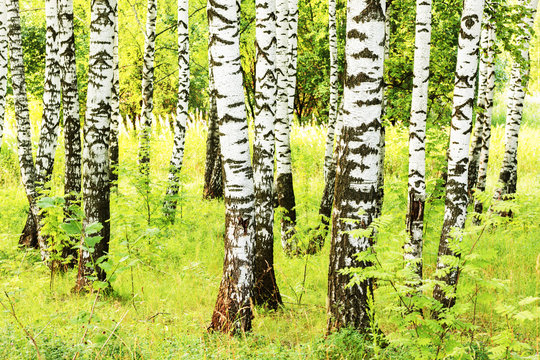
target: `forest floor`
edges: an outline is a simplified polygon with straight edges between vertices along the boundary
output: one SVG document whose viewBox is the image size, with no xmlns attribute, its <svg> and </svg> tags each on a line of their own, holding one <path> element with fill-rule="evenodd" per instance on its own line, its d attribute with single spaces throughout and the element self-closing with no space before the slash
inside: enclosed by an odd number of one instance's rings
<svg viewBox="0 0 540 360">
<path fill-rule="evenodd" d="M 171 134 L 156 132 L 152 144 L 152 185 L 148 194 L 139 185 L 136 163 L 137 143 L 135 136 L 122 135 L 119 193 L 112 195 L 111 253 L 116 269 L 112 295 L 98 297 L 94 294 L 78 295 L 72 293 L 76 271 L 51 276 L 49 268 L 41 262 L 37 251 L 17 249 L 17 240 L 26 218 L 27 202 L 20 180 L 14 139 L 7 138 L 0 153 L 0 299 L 9 310 L 11 303 L 18 319 L 35 339 L 43 359 L 78 359 L 290 359 L 363 359 L 368 357 L 410 359 L 421 357 L 409 352 L 403 338 L 391 336 L 396 333 L 394 309 L 398 301 L 395 292 L 382 280 L 375 291 L 375 314 L 382 330 L 395 345 L 383 350 L 346 332 L 325 338 L 329 237 L 321 253 L 311 256 L 287 258 L 281 249 L 278 224 L 276 228 L 275 255 L 277 281 L 284 300 L 284 307 L 275 313 L 256 308 L 252 333 L 237 337 L 206 333 L 222 274 L 224 205 L 221 200 L 202 201 L 206 128 L 195 124 L 187 133 L 180 202 L 175 225 L 167 225 L 162 218 L 161 205 L 165 188 L 172 140 Z M 530 297 L 540 296 L 540 140 L 539 106 L 529 102 L 519 144 L 518 196 L 513 208 L 516 214 L 513 220 L 495 227 L 477 228 L 468 223 L 462 246 L 466 255 L 474 246 L 478 267 L 461 276 L 457 302 L 463 309 L 460 319 L 473 325 L 454 336 L 462 346 L 496 349 L 498 344 L 519 341 L 524 348 L 517 350 L 507 344 L 505 355 L 510 358 L 516 354 L 538 354 L 540 339 L 538 302 Z M 382 264 L 387 270 L 397 268 L 404 236 L 407 189 L 407 130 L 401 126 L 388 126 L 387 131 L 384 213 L 386 217 L 377 237 Z M 307 239 L 309 230 L 317 225 L 317 211 L 324 184 L 322 174 L 325 128 L 316 126 L 294 127 L 291 135 L 299 240 Z M 444 204 L 436 195 L 436 185 L 440 179 L 447 142 L 443 132 L 433 129 L 428 132 L 428 197 L 426 215 L 424 258 L 426 277 L 434 272 Z M 0 359 L 37 359 L 35 348 L 7 310 L 0 308 Z M 493 194 L 504 149 L 504 127 L 500 125 L 504 108 L 497 108 L 492 140 L 487 194 Z M 63 151 L 60 144 L 53 182 L 53 195 L 62 193 Z M 529 318 L 522 321 L 514 315 L 531 304 Z M 497 357 L 498 352 L 486 350 L 483 356 Z M 453 358 L 486 358 L 467 354 Z M 501 334 L 514 337 L 502 343 Z"/>
</svg>

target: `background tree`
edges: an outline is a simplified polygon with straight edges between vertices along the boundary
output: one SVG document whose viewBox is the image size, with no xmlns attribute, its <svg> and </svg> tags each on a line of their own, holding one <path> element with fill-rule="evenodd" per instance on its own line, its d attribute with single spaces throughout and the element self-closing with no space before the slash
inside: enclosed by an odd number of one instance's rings
<svg viewBox="0 0 540 360">
<path fill-rule="evenodd" d="M 425 174 L 425 163 L 426 129 L 428 113 L 428 98 L 431 38 L 431 0 L 416 0 L 416 29 L 414 64 L 414 75 L 412 95 L 411 113 L 409 129 L 409 157 L 408 194 L 407 231 L 409 240 L 405 245 L 405 259 L 419 279 L 422 280 L 423 221 L 426 195 Z"/>
<path fill-rule="evenodd" d="M 442 303 L 444 307 L 452 307 L 456 301 L 452 292 L 457 285 L 458 275 L 458 268 L 448 266 L 448 257 L 459 256 L 454 250 L 453 240 L 459 240 L 462 236 L 455 233 L 463 230 L 467 214 L 468 196 L 468 153 L 472 126 L 473 106 L 474 102 L 478 61 L 478 53 L 483 12 L 484 1 L 470 0 L 464 0 L 458 47 L 454 94 L 454 109 L 452 120 L 448 161 L 448 177 L 446 191 L 445 212 L 438 253 L 437 268 L 439 272 L 438 279 L 447 286 L 437 284 L 434 290 L 434 298 Z"/>
<path fill-rule="evenodd" d="M 170 163 L 169 180 L 169 185 L 164 206 L 165 214 L 173 221 L 177 202 L 176 196 L 178 195 L 179 185 L 179 175 L 182 165 L 184 150 L 186 127 L 188 116 L 188 110 L 189 88 L 190 81 L 189 74 L 189 27 L 188 0 L 178 0 L 178 23 L 177 27 L 178 35 L 178 63 L 179 69 L 178 96 L 178 100 L 175 123 L 174 124 L 174 144 L 173 151 Z"/>
<path fill-rule="evenodd" d="M 5 118 L 5 112 L 7 88 L 8 60 L 8 53 L 7 30 L 7 21 L 8 21 L 6 4 L 4 0 L 4 2 L 0 2 L 0 150 L 2 146 L 3 133 Z"/>
<path fill-rule="evenodd" d="M 106 281 L 106 273 L 98 264 L 109 252 L 110 226 L 110 217 L 109 150 L 111 107 L 112 90 L 114 78 L 114 60 L 115 26 L 117 7 L 116 0 L 92 1 L 91 18 L 88 89 L 84 135 L 83 166 L 83 194 L 85 221 L 85 228 L 92 224 L 99 223 L 103 227 L 95 234 L 101 238 L 94 246 L 94 250 L 89 252 L 89 246 L 83 236 L 80 253 L 76 290 L 81 291 L 91 284 L 90 276 L 95 274 L 100 281 Z"/>
<path fill-rule="evenodd" d="M 364 267 L 369 265 L 365 262 L 359 261 L 355 255 L 369 249 L 373 242 L 373 232 L 369 230 L 370 235 L 361 230 L 366 230 L 377 215 L 378 178 L 379 164 L 381 153 L 380 145 L 383 95 L 384 47 L 385 35 L 385 1 L 350 0 L 347 5 L 346 70 L 344 87 L 343 124 L 337 148 L 338 155 L 331 249 L 328 282 L 328 326 L 330 330 L 346 327 L 353 327 L 363 332 L 369 332 L 369 306 L 373 292 L 373 279 L 369 278 L 349 286 L 352 276 L 341 271 L 349 267 Z"/>
</svg>

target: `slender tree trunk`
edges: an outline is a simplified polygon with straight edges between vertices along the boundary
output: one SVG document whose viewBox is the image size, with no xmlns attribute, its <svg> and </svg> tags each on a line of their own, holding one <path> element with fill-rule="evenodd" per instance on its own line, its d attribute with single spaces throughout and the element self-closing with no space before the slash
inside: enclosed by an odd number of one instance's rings
<svg viewBox="0 0 540 360">
<path fill-rule="evenodd" d="M 487 172 L 489 157 L 489 152 L 491 133 L 491 128 L 493 105 L 493 100 L 495 84 L 495 36 L 496 36 L 493 22 L 491 18 L 487 18 L 482 31 L 482 38 L 481 40 L 482 50 L 480 59 L 481 63 L 480 70 L 486 72 L 484 76 L 486 84 L 484 101 L 479 102 L 479 115 L 484 123 L 482 137 L 477 178 L 475 182 L 476 188 L 480 191 L 485 191 L 486 185 Z M 479 201 L 475 201 L 474 206 L 474 210 L 477 214 L 481 214 L 483 210 L 483 204 Z M 477 225 L 480 223 L 478 217 L 473 220 Z"/>
<path fill-rule="evenodd" d="M 164 205 L 164 212 L 171 222 L 174 222 L 175 213 L 177 202 L 176 196 L 178 195 L 179 187 L 179 176 L 182 166 L 183 161 L 186 126 L 188 115 L 188 108 L 190 77 L 189 60 L 189 7 L 188 0 L 178 0 L 178 18 L 177 22 L 178 38 L 178 62 L 179 70 L 178 97 L 176 113 L 176 120 L 174 124 L 174 147 L 170 163 L 169 184 Z"/>
<path fill-rule="evenodd" d="M 297 53 L 298 31 L 298 17 L 299 13 L 298 8 L 298 0 L 288 0 L 288 42 L 287 40 L 288 48 L 288 75 L 287 84 L 288 106 L 289 127 L 293 125 L 294 117 L 297 73 Z"/>
<path fill-rule="evenodd" d="M 14 106 L 17 129 L 18 154 L 21 173 L 21 179 L 25 189 L 29 204 L 29 213 L 30 221 L 28 221 L 19 240 L 19 244 L 33 247 L 37 247 L 38 223 L 37 219 L 38 213 L 38 208 L 36 204 L 37 193 L 35 188 L 36 174 L 32 152 L 31 129 L 26 88 L 24 61 L 22 45 L 20 20 L 19 13 L 19 4 L 18 0 L 6 0 L 7 16 L 8 20 L 7 25 L 7 33 L 10 50 L 10 57 L 11 75 L 14 98 Z"/>
<path fill-rule="evenodd" d="M 363 332 L 369 332 L 370 305 L 373 292 L 373 279 L 369 278 L 352 286 L 348 286 L 352 277 L 340 271 L 349 267 L 360 268 L 370 265 L 357 260 L 356 254 L 368 250 L 372 246 L 373 237 L 349 233 L 353 230 L 368 228 L 378 212 L 377 208 L 379 165 L 381 154 L 381 123 L 383 108 L 383 82 L 385 27 L 385 1 L 350 0 L 347 5 L 346 74 L 344 87 L 343 126 L 337 147 L 338 157 L 335 191 L 335 205 L 333 213 L 332 246 L 331 244 L 328 284 L 328 331 L 345 327 L 353 327 Z M 346 219 L 358 220 L 352 223 Z"/>
<path fill-rule="evenodd" d="M 215 91 L 214 80 L 210 50 L 210 42 L 209 45 L 209 101 L 208 124 L 208 130 L 206 146 L 206 156 L 204 182 L 203 198 L 208 199 L 223 198 L 222 161 L 219 138 L 219 121 L 217 113 L 216 95 Z M 212 4 L 209 1 L 207 7 L 209 12 Z"/>
<path fill-rule="evenodd" d="M 510 82 L 509 100 L 507 109 L 505 133 L 505 152 L 502 167 L 499 176 L 499 182 L 500 186 L 495 190 L 495 199 L 499 200 L 512 198 L 516 191 L 517 187 L 517 162 L 518 140 L 519 133 L 523 112 L 523 108 L 527 85 L 527 79 L 529 75 L 529 51 L 531 35 L 530 32 L 533 26 L 537 8 L 538 0 L 522 0 L 520 3 L 528 8 L 530 12 L 523 20 L 522 26 L 525 32 L 518 40 L 523 47 L 521 53 L 524 63 L 515 62 L 513 66 Z M 511 215 L 511 213 L 502 215 Z"/>
<path fill-rule="evenodd" d="M 8 17 L 6 5 L 5 0 L 0 3 L 0 150 L 2 146 L 3 133 L 5 118 L 6 95 L 7 91 L 7 83 L 8 61 L 8 46 L 7 35 Z"/>
<path fill-rule="evenodd" d="M 222 278 L 212 319 L 210 329 L 226 332 L 243 332 L 251 330 L 251 313 L 250 302 L 254 281 L 253 267 L 255 231 L 254 218 L 254 189 L 248 137 L 248 128 L 240 67 L 239 30 L 239 4 L 234 0 L 214 0 L 209 11 L 209 31 L 211 50 L 212 71 L 214 75 L 218 115 L 220 123 L 220 140 L 222 151 L 225 182 L 225 254 Z"/>
<path fill-rule="evenodd" d="M 84 172 L 83 179 L 83 195 L 85 219 L 84 225 L 86 229 L 92 223 L 99 223 L 104 227 L 94 235 L 102 237 L 91 252 L 81 247 L 80 252 L 76 290 L 80 291 L 88 287 L 92 281 L 90 277 L 95 273 L 98 280 L 105 281 L 107 277 L 106 272 L 96 264 L 97 260 L 108 254 L 110 234 L 110 215 L 109 152 L 111 105 L 114 76 L 114 56 L 115 30 L 117 15 L 117 4 L 115 0 L 92 1 L 91 14 L 89 61 L 89 70 L 87 104 L 84 138 L 83 165 Z M 83 237 L 81 245 L 87 246 Z"/>
<path fill-rule="evenodd" d="M 60 53 L 61 77 L 63 112 L 65 157 L 65 169 L 64 192 L 66 199 L 66 210 L 81 193 L 81 128 L 79 112 L 79 102 L 77 78 L 75 48 L 75 42 L 73 28 L 73 4 L 72 0 L 58 0 L 58 5 L 60 25 L 59 39 Z"/>
<path fill-rule="evenodd" d="M 422 281 L 423 222 L 426 193 L 425 176 L 425 145 L 428 104 L 429 71 L 430 57 L 431 31 L 431 0 L 416 0 L 416 30 L 414 64 L 414 73 L 409 134 L 409 160 L 408 195 L 408 208 L 406 224 L 409 241 L 405 244 L 404 260 L 418 278 L 414 280 Z"/>
<path fill-rule="evenodd" d="M 446 188 L 445 212 L 438 253 L 437 270 L 445 269 L 445 274 L 437 278 L 453 289 L 457 286 L 458 274 L 458 267 L 448 267 L 445 257 L 450 256 L 459 256 L 459 253 L 455 253 L 451 244 L 453 239 L 459 241 L 461 236 L 455 236 L 455 231 L 463 231 L 467 214 L 468 194 L 468 154 L 472 125 L 473 108 L 475 93 L 475 85 L 477 72 L 479 43 L 484 4 L 484 0 L 465 0 L 461 20 L 461 25 L 459 38 L 453 103 L 452 128 L 451 126 L 448 168 L 448 178 Z M 434 292 L 434 298 L 442 303 L 444 307 L 452 307 L 455 303 L 455 294 L 449 293 L 441 285 L 436 285 Z"/>
<path fill-rule="evenodd" d="M 277 84 L 276 79 L 276 35 L 275 0 L 256 0 L 256 41 L 257 47 L 255 103 L 255 114 L 254 122 L 255 134 L 253 159 L 255 194 L 255 261 L 254 265 L 255 277 L 255 286 L 253 296 L 253 300 L 256 305 L 263 305 L 270 309 L 277 309 L 282 302 L 274 271 L 274 242 L 273 231 L 274 217 L 273 194 L 274 160 L 274 153 L 275 139 L 274 132 Z"/>
<path fill-rule="evenodd" d="M 157 0 L 148 0 L 146 30 L 143 61 L 142 80 L 142 95 L 141 120 L 141 130 L 139 150 L 139 163 L 141 174 L 145 177 L 149 184 L 150 160 L 150 139 L 152 127 L 154 72 L 155 39 L 156 35 L 155 29 L 156 25 L 157 9 Z"/>
<path fill-rule="evenodd" d="M 118 19 L 116 19 L 115 29 L 114 48 L 113 60 L 114 66 L 112 95 L 111 102 L 111 110 L 110 139 L 109 155 L 110 163 L 110 174 L 109 179 L 111 188 L 117 189 L 118 185 L 119 146 L 119 130 L 120 122 L 122 121 L 120 113 L 119 95 L 120 91 L 119 86 L 119 65 L 118 42 Z"/>
<path fill-rule="evenodd" d="M 276 183 L 278 202 L 279 206 L 283 209 L 283 216 L 281 222 L 281 240 L 283 248 L 286 254 L 290 255 L 297 251 L 295 241 L 295 236 L 296 232 L 295 228 L 296 220 L 295 199 L 293 186 L 290 140 L 290 134 L 291 120 L 289 117 L 289 102 L 290 70 L 290 66 L 292 66 L 291 56 L 292 46 L 288 43 L 294 39 L 289 30 L 290 13 L 296 12 L 295 8 L 289 9 L 288 0 L 277 0 L 276 5 L 276 26 L 277 48 L 276 68 L 277 72 L 277 102 L 275 131 L 276 139 Z"/>
</svg>

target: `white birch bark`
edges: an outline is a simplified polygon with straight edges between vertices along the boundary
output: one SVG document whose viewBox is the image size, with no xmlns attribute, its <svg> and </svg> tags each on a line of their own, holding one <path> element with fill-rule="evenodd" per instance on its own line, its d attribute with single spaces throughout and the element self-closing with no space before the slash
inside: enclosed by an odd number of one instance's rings
<svg viewBox="0 0 540 360">
<path fill-rule="evenodd" d="M 339 82 L 338 78 L 337 47 L 336 7 L 336 0 L 329 0 L 328 3 L 329 50 L 330 60 L 330 90 L 329 109 L 328 126 L 325 149 L 324 174 L 325 183 L 328 179 L 329 167 L 332 161 L 332 157 L 334 146 L 334 140 L 335 126 L 338 109 L 338 92 Z"/>
<path fill-rule="evenodd" d="M 425 145 L 428 104 L 428 94 L 430 66 L 431 26 L 431 0 L 416 0 L 416 29 L 414 63 L 414 73 L 411 108 L 411 114 L 409 130 L 409 164 L 407 229 L 409 240 L 405 245 L 404 259 L 420 281 L 422 277 L 423 220 L 424 216 L 424 206 L 426 194 L 425 175 Z"/>
<path fill-rule="evenodd" d="M 66 197 L 66 208 L 69 208 L 69 203 L 77 197 L 81 191 L 81 130 L 79 110 L 79 102 L 77 78 L 75 48 L 75 41 L 73 27 L 73 4 L 72 0 L 58 0 L 58 6 L 60 26 L 60 31 L 58 37 L 60 49 L 61 80 L 62 94 L 65 156 L 65 166 L 64 193 Z"/>
<path fill-rule="evenodd" d="M 119 85 L 119 57 L 118 48 L 119 44 L 118 19 L 116 19 L 115 28 L 114 48 L 113 59 L 114 66 L 113 73 L 113 83 L 111 103 L 110 143 L 109 151 L 110 167 L 111 170 L 109 180 L 112 188 L 117 188 L 118 176 L 119 154 L 119 128 L 121 120 L 119 97 L 120 92 Z"/>
<path fill-rule="evenodd" d="M 109 252 L 110 222 L 109 153 L 110 125 L 112 92 L 114 77 L 114 54 L 115 30 L 117 15 L 117 0 L 92 1 L 91 12 L 88 86 L 84 135 L 83 164 L 83 198 L 85 218 L 85 227 L 98 221 L 103 227 L 96 235 L 101 236 L 101 240 L 96 244 L 93 252 L 80 249 L 79 266 L 76 289 L 80 291 L 87 287 L 92 282 L 88 277 L 95 273 L 98 280 L 103 281 L 107 278 L 105 271 L 98 266 L 94 270 L 92 265 L 98 259 Z"/>
<path fill-rule="evenodd" d="M 459 256 L 452 251 L 450 243 L 453 239 L 460 240 L 460 236 L 455 237 L 455 231 L 463 231 L 467 214 L 468 196 L 468 161 L 469 143 L 471 135 L 473 110 L 478 62 L 478 53 L 482 20 L 484 4 L 484 0 L 465 0 L 463 8 L 459 38 L 453 104 L 453 110 L 448 161 L 448 177 L 446 191 L 445 212 L 438 253 L 437 270 L 445 269 L 444 275 L 437 276 L 439 280 L 454 289 L 457 284 L 458 271 L 456 267 L 449 268 L 445 261 L 445 256 Z M 446 307 L 452 307 L 456 301 L 454 295 L 447 292 L 438 284 L 434 290 L 434 298 L 440 302 Z"/>
<path fill-rule="evenodd" d="M 172 156 L 170 161 L 169 182 L 164 207 L 164 211 L 171 221 L 173 221 L 177 202 L 176 196 L 178 195 L 179 187 L 179 174 L 181 170 L 183 161 L 186 127 L 188 115 L 188 105 L 190 80 L 189 57 L 189 7 L 188 0 L 178 0 L 178 17 L 177 21 L 178 41 L 178 61 L 179 71 L 178 96 L 176 114 L 176 119 L 174 123 L 174 143 Z"/>
<path fill-rule="evenodd" d="M 39 187 L 43 187 L 44 183 L 49 181 L 52 175 L 55 154 L 60 127 L 59 125 L 60 115 L 61 94 L 59 52 L 59 45 L 58 40 L 59 30 L 58 11 L 57 0 L 45 0 L 46 28 L 46 51 L 43 102 L 43 111 L 39 143 L 37 151 L 36 162 L 36 180 Z"/>
<path fill-rule="evenodd" d="M 385 28 L 385 1 L 350 0 L 347 5 L 347 33 L 345 52 L 346 64 L 343 105 L 343 125 L 337 148 L 338 156 L 333 217 L 332 241 L 330 256 L 327 309 L 329 317 L 328 325 L 330 330 L 344 327 L 352 327 L 364 332 L 369 332 L 369 305 L 373 290 L 373 279 L 368 279 L 349 287 L 351 275 L 343 274 L 341 270 L 351 267 L 364 267 L 369 264 L 357 261 L 356 254 L 368 249 L 372 244 L 373 238 L 350 234 L 352 230 L 367 228 L 377 215 L 377 204 L 379 176 L 379 166 L 381 155 L 381 123 L 383 112 L 383 83 Z M 358 221 L 351 222 L 345 219 L 353 219 Z"/>
<path fill-rule="evenodd" d="M 296 217 L 295 202 L 292 175 L 291 153 L 290 142 L 290 129 L 291 123 L 289 115 L 290 76 L 292 63 L 290 53 L 293 47 L 288 43 L 294 39 L 290 34 L 289 19 L 290 12 L 288 0 L 277 0 L 276 5 L 276 27 L 277 49 L 276 61 L 277 83 L 277 100 L 275 133 L 276 141 L 276 185 L 279 205 L 283 210 L 283 215 L 281 223 L 281 240 L 282 246 L 286 254 L 290 254 L 296 251 L 295 231 Z M 295 9 L 293 5 L 293 14 Z"/>
<path fill-rule="evenodd" d="M 525 66 L 522 66 L 519 62 L 515 62 L 512 68 L 510 83 L 509 98 L 506 117 L 505 138 L 505 152 L 501 169 L 499 176 L 499 185 L 495 193 L 495 198 L 499 200 L 510 197 L 517 191 L 517 161 L 518 139 L 523 112 L 523 108 L 527 85 L 526 79 L 529 77 L 529 51 L 531 35 L 530 31 L 533 26 L 538 4 L 538 0 L 521 0 L 520 4 L 527 7 L 530 12 L 523 20 L 522 26 L 526 33 L 517 40 L 522 47 L 521 53 Z"/>
<path fill-rule="evenodd" d="M 250 300 L 254 283 L 253 272 L 254 244 L 254 187 L 249 146 L 248 127 L 242 81 L 239 41 L 239 6 L 235 0 L 214 0 L 209 11 L 209 28 L 212 68 L 215 84 L 217 108 L 220 126 L 220 141 L 222 152 L 225 183 L 225 254 L 222 278 L 211 324 L 212 329 L 227 332 L 240 332 L 249 331 L 251 327 L 251 315 Z"/>
<path fill-rule="evenodd" d="M 142 81 L 142 102 L 140 122 L 141 127 L 139 151 L 139 162 L 141 173 L 145 176 L 149 177 L 150 147 L 150 138 L 152 130 L 153 97 L 154 75 L 154 67 L 155 47 L 157 7 L 157 0 L 148 0 L 147 11 L 146 29 L 143 60 Z"/>
<path fill-rule="evenodd" d="M 298 17 L 299 13 L 298 6 L 298 0 L 288 0 L 288 42 L 287 40 L 288 48 L 288 77 L 287 82 L 288 104 L 288 108 L 289 128 L 292 124 L 294 119 L 294 104 L 296 92 L 297 68 L 297 53 L 298 31 Z"/>
<path fill-rule="evenodd" d="M 14 97 L 14 105 L 17 134 L 18 154 L 21 177 L 29 203 L 29 220 L 18 243 L 29 246 L 37 246 L 38 209 L 36 203 L 36 189 L 35 185 L 36 175 L 32 151 L 31 128 L 26 87 L 24 61 L 21 34 L 21 30 L 19 12 L 19 0 L 5 0 L 7 11 L 7 32 L 10 55 L 10 62 L 11 78 Z"/>
<path fill-rule="evenodd" d="M 7 86 L 8 58 L 7 26 L 8 19 L 7 14 L 6 1 L 0 1 L 0 148 L 1 150 L 4 131 L 5 113 Z"/>
<path fill-rule="evenodd" d="M 273 232 L 274 218 L 273 193 L 274 163 L 274 150 L 275 140 L 274 129 L 276 110 L 276 95 L 277 91 L 276 70 L 276 0 L 256 0 L 256 43 L 257 49 L 254 128 L 255 132 L 253 161 L 255 194 L 255 261 L 254 265 L 255 279 L 255 285 L 253 300 L 256 305 L 263 305 L 270 309 L 277 309 L 282 302 L 276 282 L 274 270 L 273 248 L 274 240 Z"/>
</svg>

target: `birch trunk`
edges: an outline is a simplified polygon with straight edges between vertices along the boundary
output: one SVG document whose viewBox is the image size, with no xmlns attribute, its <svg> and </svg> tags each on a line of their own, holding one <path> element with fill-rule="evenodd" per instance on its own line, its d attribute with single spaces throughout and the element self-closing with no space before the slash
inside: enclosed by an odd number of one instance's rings
<svg viewBox="0 0 540 360">
<path fill-rule="evenodd" d="M 2 146 L 4 124 L 5 120 L 5 112 L 7 88 L 8 57 L 7 27 L 8 18 L 7 14 L 7 10 L 5 1 L 1 1 L 0 4 L 0 150 Z"/>
<path fill-rule="evenodd" d="M 484 4 L 484 0 L 465 0 L 463 8 L 459 38 L 453 104 L 453 110 L 448 161 L 448 178 L 446 188 L 445 212 L 438 253 L 437 269 L 440 275 L 436 278 L 447 286 L 436 285 L 434 291 L 434 298 L 447 308 L 452 307 L 455 303 L 455 296 L 454 292 L 458 279 L 458 268 L 447 266 L 447 256 L 460 256 L 452 250 L 451 240 L 461 241 L 461 236 L 455 233 L 463 230 L 467 214 L 468 194 L 468 155 L 472 124 L 473 109 L 478 61 L 478 53 Z"/>
<path fill-rule="evenodd" d="M 330 255 L 328 290 L 328 331 L 350 326 L 364 332 L 369 332 L 369 306 L 373 292 L 373 279 L 368 279 L 350 286 L 351 276 L 340 271 L 349 267 L 360 268 L 370 265 L 357 260 L 356 254 L 367 250 L 372 246 L 373 237 L 349 233 L 355 230 L 366 229 L 377 214 L 378 181 L 381 152 L 381 123 L 383 107 L 383 85 L 385 22 L 385 1 L 350 0 L 347 5 L 346 72 L 344 88 L 343 127 L 337 148 L 338 156 L 333 217 L 332 241 Z M 350 222 L 345 219 L 353 219 L 358 221 Z"/>
<path fill-rule="evenodd" d="M 91 14 L 87 107 L 84 134 L 83 167 L 83 195 L 85 219 L 84 225 L 86 229 L 89 224 L 99 223 L 104 227 L 94 235 L 102 237 L 91 252 L 81 248 L 79 254 L 79 266 L 76 287 L 76 291 L 81 291 L 88 287 L 92 281 L 89 277 L 95 275 L 99 281 L 105 281 L 107 277 L 105 271 L 96 264 L 97 260 L 109 253 L 110 221 L 109 152 L 110 126 L 112 92 L 114 77 L 114 56 L 115 30 L 117 15 L 117 4 L 115 0 L 92 1 Z M 84 238 L 81 245 L 86 246 Z"/>
<path fill-rule="evenodd" d="M 150 160 L 150 139 L 152 127 L 153 96 L 154 70 L 155 40 L 156 35 L 155 31 L 157 12 L 157 0 L 148 0 L 147 10 L 146 31 L 144 49 L 142 77 L 142 89 L 141 126 L 141 130 L 139 150 L 139 163 L 141 174 L 145 177 L 147 182 L 149 182 Z"/>
<path fill-rule="evenodd" d="M 288 43 L 294 39 L 290 36 L 289 20 L 290 22 L 290 13 L 295 11 L 295 8 L 289 9 L 288 0 L 277 0 L 276 5 L 276 27 L 277 49 L 276 63 L 277 81 L 277 100 L 275 134 L 276 138 L 276 183 L 278 202 L 279 206 L 283 209 L 283 216 L 281 222 L 281 238 L 282 246 L 286 254 L 290 255 L 296 251 L 295 228 L 296 220 L 295 199 L 293 187 L 290 140 L 290 132 L 291 120 L 289 116 L 289 97 L 290 77 L 291 55 L 292 47 Z"/>
<path fill-rule="evenodd" d="M 36 173 L 32 151 L 31 130 L 26 87 L 24 61 L 22 45 L 20 20 L 19 13 L 19 4 L 18 0 L 5 0 L 7 12 L 7 34 L 10 53 L 10 61 L 12 85 L 14 97 L 14 106 L 17 131 L 18 156 L 21 173 L 21 179 L 25 189 L 29 204 L 29 218 L 19 240 L 19 244 L 33 247 L 37 247 L 38 223 L 37 219 L 38 213 L 38 209 L 36 203 L 37 194 L 35 185 L 36 177 Z"/>
<path fill-rule="evenodd" d="M 60 59 L 64 131 L 65 163 L 64 193 L 66 197 L 66 209 L 78 197 L 81 192 L 81 129 L 79 111 L 79 102 L 77 78 L 75 48 L 75 42 L 73 28 L 73 4 L 72 0 L 58 0 L 58 6 L 60 26 L 60 31 L 58 36 L 60 49 Z"/>
<path fill-rule="evenodd" d="M 208 55 L 209 61 L 209 101 L 208 124 L 208 130 L 206 146 L 206 153 L 205 170 L 203 196 L 204 199 L 208 199 L 223 198 L 222 163 L 219 138 L 219 122 L 217 114 L 217 110 L 216 97 L 210 50 L 210 42 Z M 208 2 L 207 8 L 209 12 L 212 4 Z"/>
<path fill-rule="evenodd" d="M 119 86 L 119 61 L 118 44 L 119 46 L 118 37 L 118 19 L 116 19 L 115 30 L 113 61 L 114 66 L 113 73 L 113 83 L 111 103 L 111 112 L 110 137 L 109 157 L 110 161 L 110 174 L 109 179 L 111 188 L 117 189 L 118 185 L 119 146 L 119 130 L 120 122 L 122 121 L 120 113 L 119 94 L 120 91 Z"/>
<path fill-rule="evenodd" d="M 253 266 L 255 233 L 254 228 L 254 188 L 249 146 L 248 128 L 242 82 L 239 41 L 239 4 L 234 0 L 214 0 L 209 11 L 209 29 L 212 70 L 214 75 L 217 107 L 225 182 L 225 254 L 222 278 L 212 319 L 210 329 L 225 332 L 244 332 L 251 330 L 251 315 L 250 301 L 254 283 Z"/>
<path fill-rule="evenodd" d="M 253 161 L 254 173 L 255 199 L 255 261 L 254 265 L 255 279 L 253 298 L 254 303 L 275 310 L 282 302 L 274 271 L 274 238 L 273 233 L 274 217 L 273 194 L 274 160 L 274 146 L 275 142 L 274 129 L 276 110 L 276 93 L 277 89 L 276 74 L 276 20 L 275 13 L 276 5 L 275 0 L 256 0 L 256 46 L 257 50 L 254 129 L 255 133 Z"/>
<path fill-rule="evenodd" d="M 336 6 L 336 0 L 328 0 L 328 18 L 329 40 L 330 70 L 330 90 L 329 109 L 328 126 L 325 150 L 324 175 L 325 182 L 328 182 L 329 168 L 333 158 L 335 125 L 338 113 L 338 99 L 339 81 L 338 77 L 337 48 Z"/>
<path fill-rule="evenodd" d="M 425 146 L 428 103 L 431 33 L 431 0 L 416 0 L 416 30 L 414 64 L 414 73 L 409 134 L 408 210 L 406 223 L 409 242 L 405 244 L 404 260 L 416 276 L 418 281 L 422 281 L 422 268 L 423 230 L 424 210 L 426 194 L 425 175 Z"/>
<path fill-rule="evenodd" d="M 521 55 L 525 65 L 515 62 L 512 69 L 510 84 L 509 98 L 506 117 L 505 138 L 505 152 L 502 167 L 499 176 L 499 186 L 495 192 L 495 198 L 499 200 L 504 199 L 512 198 L 516 191 L 517 187 L 517 162 L 518 140 L 519 133 L 523 112 L 523 108 L 527 85 L 527 79 L 529 75 L 529 51 L 531 35 L 530 32 L 533 26 L 537 8 L 538 0 L 522 0 L 520 3 L 531 11 L 523 20 L 522 26 L 525 30 L 525 34 L 519 38 L 519 42 L 522 46 Z"/>
<path fill-rule="evenodd" d="M 176 113 L 176 119 L 174 123 L 174 144 L 173 151 L 170 163 L 169 184 L 164 205 L 164 212 L 171 222 L 173 222 L 177 203 L 177 197 L 179 189 L 179 176 L 182 166 L 183 161 L 186 126 L 188 115 L 188 105 L 190 80 L 189 57 L 189 5 L 188 0 L 178 0 L 178 17 L 177 21 L 178 41 L 178 62 L 179 70 L 178 97 Z"/>
</svg>

